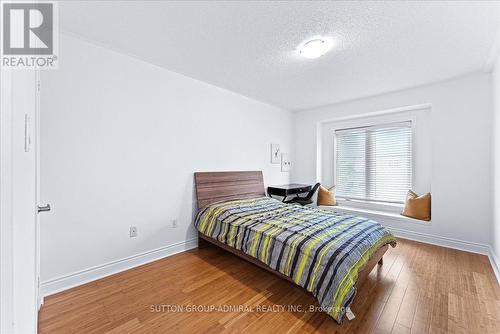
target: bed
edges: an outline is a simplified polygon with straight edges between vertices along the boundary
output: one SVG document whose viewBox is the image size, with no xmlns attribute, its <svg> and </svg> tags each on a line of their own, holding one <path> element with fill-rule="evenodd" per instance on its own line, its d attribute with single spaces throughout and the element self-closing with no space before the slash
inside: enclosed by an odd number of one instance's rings
<svg viewBox="0 0 500 334">
<path fill-rule="evenodd" d="M 195 172 L 195 179 L 198 209 L 195 225 L 198 231 L 200 247 L 209 243 L 222 248 L 275 274 L 302 287 L 315 296 L 322 309 L 340 324 L 355 296 L 358 288 L 377 263 L 382 264 L 383 256 L 389 245 L 396 246 L 396 238 L 380 224 L 365 218 L 352 215 L 339 214 L 315 208 L 286 204 L 265 195 L 262 171 L 246 171 L 244 172 Z"/>
</svg>

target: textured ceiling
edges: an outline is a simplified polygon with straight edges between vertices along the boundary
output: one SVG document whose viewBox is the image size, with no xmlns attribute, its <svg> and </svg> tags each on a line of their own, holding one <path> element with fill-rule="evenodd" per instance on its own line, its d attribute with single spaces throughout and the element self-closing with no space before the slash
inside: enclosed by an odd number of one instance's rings
<svg viewBox="0 0 500 334">
<path fill-rule="evenodd" d="M 63 30 L 163 67 L 289 110 L 298 110 L 430 83 L 482 70 L 490 55 L 499 22 L 498 2 L 285 2 L 243 1 L 221 2 L 114 1 L 108 2 L 87 1 L 77 2 L 60 3 L 60 22 Z M 334 39 L 337 45 L 323 57 L 313 60 L 300 57 L 294 50 L 299 44 L 315 36 L 326 36 Z"/>
</svg>

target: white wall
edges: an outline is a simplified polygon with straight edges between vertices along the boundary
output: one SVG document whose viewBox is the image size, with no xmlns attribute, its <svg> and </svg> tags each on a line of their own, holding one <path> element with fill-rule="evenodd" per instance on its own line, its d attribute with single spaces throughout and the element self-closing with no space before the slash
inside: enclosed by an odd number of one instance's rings
<svg viewBox="0 0 500 334">
<path fill-rule="evenodd" d="M 497 265 L 498 267 L 500 264 L 500 187 L 500 53 L 497 57 L 496 63 L 492 74 L 493 108 L 494 117 L 493 118 L 493 153 L 492 157 L 493 161 L 493 169 L 492 173 L 493 177 L 493 214 L 494 218 L 493 231 L 493 250 Z M 498 43 L 500 46 L 500 41 Z"/>
<path fill-rule="evenodd" d="M 194 171 L 263 170 L 266 185 L 289 182 L 289 174 L 280 172 L 280 165 L 270 165 L 270 143 L 279 143 L 285 152 L 291 147 L 292 116 L 289 112 L 276 108 L 89 43 L 65 35 L 61 41 L 60 69 L 42 73 L 41 128 L 41 201 L 51 203 L 54 211 L 42 217 L 41 246 L 41 278 L 47 293 L 93 277 L 71 275 L 96 266 L 195 238 L 193 224 L 194 186 L 193 175 Z M 132 225 L 138 227 L 138 238 L 129 238 L 129 229 Z M 171 219 L 178 219 L 178 228 L 172 228 Z M 56 278 L 70 274 L 61 281 Z"/>
<path fill-rule="evenodd" d="M 489 74 L 478 74 L 440 83 L 373 97 L 346 102 L 311 110 L 299 112 L 294 115 L 294 159 L 299 162 L 292 171 L 292 182 L 315 182 L 317 173 L 317 132 L 319 123 L 333 118 L 351 116 L 406 106 L 432 103 L 431 122 L 432 149 L 431 154 L 432 220 L 431 225 L 408 223 L 402 223 L 395 227 L 409 231 L 465 241 L 470 243 L 491 244 L 492 240 L 490 235 L 492 218 L 491 193 L 492 189 L 491 180 L 491 87 Z"/>
</svg>

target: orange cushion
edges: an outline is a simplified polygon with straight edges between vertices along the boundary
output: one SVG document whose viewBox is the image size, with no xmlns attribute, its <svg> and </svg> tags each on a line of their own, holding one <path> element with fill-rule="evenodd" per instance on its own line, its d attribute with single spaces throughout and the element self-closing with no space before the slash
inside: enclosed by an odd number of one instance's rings
<svg viewBox="0 0 500 334">
<path fill-rule="evenodd" d="M 335 186 L 329 189 L 326 188 L 322 186 L 321 185 L 318 189 L 317 203 L 318 207 L 319 205 L 332 206 L 336 205 L 335 190 Z"/>
<path fill-rule="evenodd" d="M 401 215 L 421 220 L 430 221 L 431 219 L 431 194 L 429 193 L 419 196 L 413 191 L 409 190 L 407 196 L 404 209 Z"/>
</svg>

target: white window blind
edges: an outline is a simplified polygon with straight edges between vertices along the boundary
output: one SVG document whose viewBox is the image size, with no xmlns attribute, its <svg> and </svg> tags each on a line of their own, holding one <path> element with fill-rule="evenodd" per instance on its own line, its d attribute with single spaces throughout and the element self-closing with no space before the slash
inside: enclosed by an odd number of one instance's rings
<svg viewBox="0 0 500 334">
<path fill-rule="evenodd" d="M 337 196 L 342 198 L 369 201 L 396 203 L 403 203 L 407 192 L 412 187 L 412 125 L 411 121 L 338 130 L 335 131 L 336 151 L 335 173 Z"/>
</svg>

